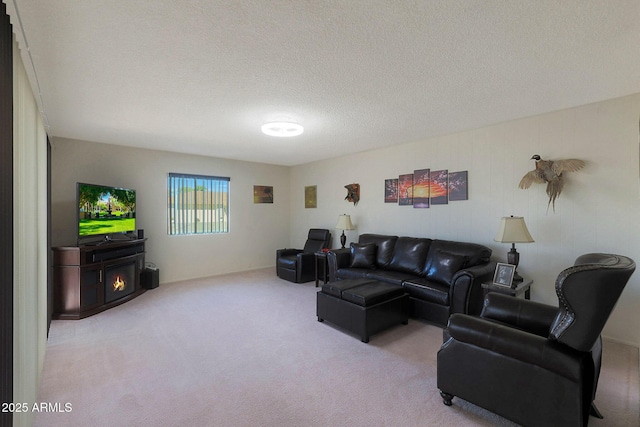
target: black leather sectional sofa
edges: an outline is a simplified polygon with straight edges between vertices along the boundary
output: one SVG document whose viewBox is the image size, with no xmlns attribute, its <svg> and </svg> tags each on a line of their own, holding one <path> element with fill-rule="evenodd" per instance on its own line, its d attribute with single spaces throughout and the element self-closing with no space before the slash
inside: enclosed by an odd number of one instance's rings
<svg viewBox="0 0 640 427">
<path fill-rule="evenodd" d="M 495 262 L 490 261 L 491 249 L 478 244 L 424 238 L 406 237 L 372 234 L 361 234 L 358 243 L 352 243 L 350 248 L 331 251 L 328 255 L 329 277 L 331 282 L 344 279 L 366 278 L 394 284 L 403 288 L 410 298 L 409 316 L 421 318 L 442 326 L 446 326 L 449 316 L 454 313 L 479 314 L 483 303 L 483 292 L 481 284 L 492 279 L 495 268 Z"/>
</svg>

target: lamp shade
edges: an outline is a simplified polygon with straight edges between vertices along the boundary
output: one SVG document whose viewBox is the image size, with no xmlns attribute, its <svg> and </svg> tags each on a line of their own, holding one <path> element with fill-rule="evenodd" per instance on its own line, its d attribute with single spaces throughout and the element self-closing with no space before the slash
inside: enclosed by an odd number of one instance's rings
<svg viewBox="0 0 640 427">
<path fill-rule="evenodd" d="M 498 232 L 494 240 L 497 242 L 506 243 L 530 243 L 534 241 L 528 230 L 523 217 L 517 217 L 512 216 L 508 217 L 503 217 L 501 220 Z"/>
<path fill-rule="evenodd" d="M 335 228 L 337 229 L 344 230 L 353 230 L 354 228 L 350 218 L 350 215 L 342 214 L 343 215 L 339 215 L 338 222 Z"/>
</svg>

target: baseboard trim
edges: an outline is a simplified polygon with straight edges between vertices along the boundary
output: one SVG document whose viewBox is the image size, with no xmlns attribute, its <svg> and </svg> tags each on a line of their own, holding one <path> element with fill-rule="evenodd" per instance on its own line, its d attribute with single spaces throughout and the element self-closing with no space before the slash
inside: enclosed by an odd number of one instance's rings
<svg viewBox="0 0 640 427">
<path fill-rule="evenodd" d="M 634 343 L 622 340 L 615 338 L 608 337 L 603 335 L 602 338 L 604 340 L 609 341 L 614 343 L 626 345 L 637 349 L 638 349 L 640 353 L 640 346 L 638 343 Z"/>
</svg>

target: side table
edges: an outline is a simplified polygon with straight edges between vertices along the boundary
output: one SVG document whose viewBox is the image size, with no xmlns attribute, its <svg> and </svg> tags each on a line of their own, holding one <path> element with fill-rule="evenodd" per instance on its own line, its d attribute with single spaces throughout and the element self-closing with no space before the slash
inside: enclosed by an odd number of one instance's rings
<svg viewBox="0 0 640 427">
<path fill-rule="evenodd" d="M 320 278 L 322 279 L 323 283 L 327 283 L 328 279 L 327 252 L 317 251 L 319 252 L 315 252 L 315 287 L 318 287 Z M 322 270 L 322 275 L 320 275 L 320 266 Z"/>
<path fill-rule="evenodd" d="M 530 300 L 530 294 L 531 286 L 534 280 L 525 280 L 520 283 L 514 288 L 498 285 L 491 283 L 482 283 L 482 286 L 484 294 L 483 297 L 490 292 L 496 292 L 518 297 L 524 293 L 524 297 L 526 300 Z"/>
</svg>

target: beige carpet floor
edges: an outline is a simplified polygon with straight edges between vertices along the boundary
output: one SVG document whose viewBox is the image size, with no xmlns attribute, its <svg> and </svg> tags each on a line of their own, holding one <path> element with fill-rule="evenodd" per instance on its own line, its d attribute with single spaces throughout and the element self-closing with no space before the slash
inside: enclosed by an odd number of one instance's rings
<svg viewBox="0 0 640 427">
<path fill-rule="evenodd" d="M 325 322 L 316 322 L 315 309 L 317 288 L 312 284 L 294 284 L 278 279 L 272 268 L 163 285 L 123 305 L 79 321 L 56 321 L 52 323 L 38 398 L 40 402 L 70 403 L 70 412 L 36 413 L 34 426 L 442 426 L 513 426 L 510 422 L 460 399 L 455 399 L 452 407 L 444 406 L 436 388 L 436 353 L 442 341 L 442 329 L 416 320 L 373 336 L 369 345 Z M 639 406 L 638 349 L 607 341 L 604 346 L 604 362 L 596 403 L 606 419 L 590 418 L 589 426 L 640 426 Z"/>
</svg>

